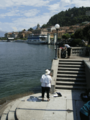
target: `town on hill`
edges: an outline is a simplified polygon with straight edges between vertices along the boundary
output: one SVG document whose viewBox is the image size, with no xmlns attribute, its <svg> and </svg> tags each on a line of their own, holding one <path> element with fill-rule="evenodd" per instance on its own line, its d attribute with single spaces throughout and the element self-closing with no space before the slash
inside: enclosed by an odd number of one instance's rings
<svg viewBox="0 0 90 120">
<path fill-rule="evenodd" d="M 5 38 L 7 39 L 9 37 L 13 37 L 15 39 L 20 39 L 27 40 L 28 36 L 32 34 L 37 35 L 47 35 L 48 33 L 50 34 L 50 38 L 53 39 L 54 35 L 56 32 L 55 24 L 59 23 L 60 27 L 58 31 L 58 40 L 62 39 L 75 38 L 84 39 L 89 41 L 87 42 L 90 42 L 89 38 L 90 38 L 89 32 L 90 28 L 90 7 L 82 7 L 78 8 L 74 7 L 74 8 L 66 10 L 67 11 L 62 11 L 59 13 L 50 18 L 50 19 L 47 24 L 45 24 L 40 27 L 40 26 L 38 23 L 36 28 L 35 30 L 32 28 L 27 29 L 29 30 L 25 30 L 25 29 L 19 32 L 13 32 L 5 33 Z M 84 34 L 86 33 L 85 30 L 87 31 L 88 35 L 85 36 Z M 80 33 L 81 35 L 81 36 L 79 35 Z M 88 28 L 86 27 L 89 26 Z M 78 32 L 78 36 L 77 34 Z"/>
</svg>

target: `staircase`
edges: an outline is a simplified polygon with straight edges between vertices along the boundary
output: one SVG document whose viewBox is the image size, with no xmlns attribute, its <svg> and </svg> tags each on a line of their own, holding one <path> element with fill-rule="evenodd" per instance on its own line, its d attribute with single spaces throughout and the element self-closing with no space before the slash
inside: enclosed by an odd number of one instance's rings
<svg viewBox="0 0 90 120">
<path fill-rule="evenodd" d="M 59 60 L 57 75 L 55 89 L 63 89 L 78 90 L 86 90 L 86 82 L 85 71 L 84 62 L 81 60 L 69 60 L 61 59 L 63 60 Z"/>
</svg>

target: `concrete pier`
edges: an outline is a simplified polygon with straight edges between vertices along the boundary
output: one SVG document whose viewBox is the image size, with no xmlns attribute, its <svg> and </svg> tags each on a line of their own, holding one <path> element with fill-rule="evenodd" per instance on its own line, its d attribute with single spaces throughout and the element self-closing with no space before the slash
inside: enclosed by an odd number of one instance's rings
<svg viewBox="0 0 90 120">
<path fill-rule="evenodd" d="M 54 71 L 53 77 L 52 86 L 51 90 L 53 94 L 50 93 L 50 101 L 48 102 L 45 94 L 45 98 L 42 102 L 41 93 L 39 93 L 31 95 L 17 99 L 13 101 L 6 105 L 0 106 L 0 108 L 1 120 L 7 120 L 5 119 L 12 120 L 60 120 L 80 120 L 80 116 L 79 113 L 80 109 L 83 105 L 84 103 L 80 97 L 81 93 L 86 92 L 83 90 L 74 90 L 56 89 L 54 88 L 56 76 L 57 74 L 57 69 L 59 58 L 58 60 L 54 60 L 54 62 L 52 64 L 52 68 Z M 87 67 L 90 68 L 90 67 L 90 63 L 89 58 L 81 57 L 77 56 L 73 56 L 69 59 L 73 60 L 72 59 L 82 60 L 81 59 L 85 61 Z M 61 97 L 57 96 L 55 98 L 55 95 L 57 95 L 56 92 L 60 92 L 62 95 Z M 90 74 L 86 73 L 89 75 L 88 77 L 90 78 Z M 31 98 L 36 98 L 33 100 L 31 100 Z M 89 73 L 90 71 L 90 69 L 89 68 Z M 90 87 L 89 85 L 88 88 Z"/>
</svg>

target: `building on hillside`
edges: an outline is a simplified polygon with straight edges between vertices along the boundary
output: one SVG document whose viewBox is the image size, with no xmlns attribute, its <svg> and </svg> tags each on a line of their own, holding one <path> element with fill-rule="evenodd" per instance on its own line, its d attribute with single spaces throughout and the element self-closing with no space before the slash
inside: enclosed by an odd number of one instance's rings
<svg viewBox="0 0 90 120">
<path fill-rule="evenodd" d="M 72 27 L 71 25 L 69 29 L 76 31 L 78 29 L 79 29 L 80 26 L 78 25 L 72 25 Z"/>
<path fill-rule="evenodd" d="M 66 32 L 66 30 L 60 30 L 62 31 L 58 31 L 58 37 L 61 38 L 62 38 L 62 34 L 63 36 Z"/>
<path fill-rule="evenodd" d="M 26 31 L 25 33 L 25 37 L 28 38 L 28 36 L 32 34 L 32 32 L 30 31 Z"/>
<path fill-rule="evenodd" d="M 26 38 L 33 33 L 30 31 L 21 31 L 23 32 L 19 32 L 18 37 L 19 38 Z"/>
<path fill-rule="evenodd" d="M 8 38 L 8 37 L 12 37 L 12 33 L 5 33 L 5 37 Z"/>
<path fill-rule="evenodd" d="M 70 35 L 74 33 L 75 31 L 70 29 L 65 31 L 67 32 L 66 33 L 70 34 Z"/>
<path fill-rule="evenodd" d="M 61 38 L 62 38 L 62 35 L 66 33 L 66 30 L 59 30 L 58 33 L 58 37 Z M 49 33 L 52 39 L 53 37 L 54 39 L 54 34 L 56 33 L 57 35 L 57 31 L 55 30 L 51 31 L 53 32 L 49 32 Z"/>
<path fill-rule="evenodd" d="M 51 31 L 56 30 L 55 26 L 49 26 L 51 27 L 47 28 L 48 32 L 53 32 Z"/>
<path fill-rule="evenodd" d="M 82 24 L 89 24 L 90 22 L 90 21 L 84 21 L 86 22 L 82 22 Z"/>
<path fill-rule="evenodd" d="M 12 37 L 17 38 L 18 38 L 18 34 L 20 33 L 17 32 L 12 32 Z"/>
<path fill-rule="evenodd" d="M 41 29 L 37 30 L 37 29 L 32 32 L 33 34 L 38 35 L 47 35 L 48 31 L 46 28 Z"/>
<path fill-rule="evenodd" d="M 35 29 L 39 30 L 40 29 L 40 25 L 38 24 L 37 23 L 37 28 Z"/>
<path fill-rule="evenodd" d="M 67 30 L 71 28 L 68 26 L 63 26 L 65 27 L 60 27 L 60 30 Z"/>
</svg>

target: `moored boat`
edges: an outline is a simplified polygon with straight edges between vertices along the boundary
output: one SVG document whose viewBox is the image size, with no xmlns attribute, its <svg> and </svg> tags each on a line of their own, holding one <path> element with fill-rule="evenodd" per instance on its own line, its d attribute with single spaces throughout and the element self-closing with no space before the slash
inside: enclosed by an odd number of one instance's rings
<svg viewBox="0 0 90 120">
<path fill-rule="evenodd" d="M 46 44 L 47 42 L 47 36 L 43 35 L 30 35 L 27 40 L 27 43 L 32 44 Z"/>
</svg>

